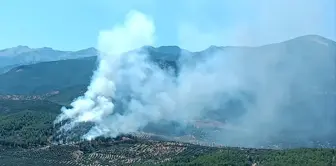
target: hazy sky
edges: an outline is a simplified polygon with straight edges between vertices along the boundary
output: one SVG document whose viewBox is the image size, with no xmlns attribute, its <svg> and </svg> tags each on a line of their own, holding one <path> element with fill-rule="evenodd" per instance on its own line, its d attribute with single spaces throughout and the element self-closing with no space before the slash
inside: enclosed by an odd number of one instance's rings
<svg viewBox="0 0 336 166">
<path fill-rule="evenodd" d="M 200 50 L 212 45 L 258 45 L 280 41 L 306 34 L 317 34 L 336 40 L 336 0 L 330 0 L 120 0 L 56 0 L 52 1 L 40 0 L 0 0 L 0 49 L 20 45 L 27 45 L 31 47 L 51 47 L 64 50 L 76 50 L 96 45 L 99 31 L 112 28 L 113 25 L 122 21 L 129 10 L 137 10 L 151 16 L 155 20 L 156 28 L 157 45 L 178 45 L 189 50 Z"/>
</svg>

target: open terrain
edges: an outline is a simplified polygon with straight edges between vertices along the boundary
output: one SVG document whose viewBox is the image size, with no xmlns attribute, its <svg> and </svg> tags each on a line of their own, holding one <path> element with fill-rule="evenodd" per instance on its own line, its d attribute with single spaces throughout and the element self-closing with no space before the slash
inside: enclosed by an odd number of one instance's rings
<svg viewBox="0 0 336 166">
<path fill-rule="evenodd" d="M 81 141 L 77 138 L 65 145 L 60 144 L 63 138 L 58 137 L 58 125 L 54 126 L 53 122 L 63 106 L 69 107 L 70 102 L 85 92 L 96 66 L 96 50 L 90 49 L 78 53 L 77 59 L 72 59 L 52 61 L 22 65 L 11 61 L 8 67 L 8 71 L 0 75 L 0 165 L 119 165 L 267 165 L 310 165 L 314 166 L 323 165 L 336 165 L 335 151 L 332 137 L 336 139 L 336 131 L 325 140 L 330 142 L 319 142 L 313 145 L 299 144 L 295 146 L 290 146 L 283 141 L 284 145 L 255 148 L 225 147 L 226 145 L 208 135 L 207 131 L 221 130 L 226 127 L 227 111 L 241 109 L 238 100 L 230 100 L 229 109 L 214 112 L 205 119 L 195 121 L 194 125 L 189 127 L 180 133 L 169 133 L 170 127 L 175 126 L 170 124 L 165 127 L 153 125 L 147 125 L 143 132 L 130 135 L 122 135 L 116 138 L 106 138 L 100 137 L 91 141 Z M 146 47 L 152 63 L 159 65 L 163 70 L 172 70 L 174 74 L 178 75 L 181 56 L 192 55 L 191 62 L 201 61 L 213 52 L 219 51 L 229 54 L 248 54 L 256 56 L 260 54 L 280 54 L 287 57 L 304 55 L 309 56 L 332 56 L 336 67 L 336 42 L 318 36 L 310 35 L 283 42 L 259 47 L 219 47 L 213 46 L 201 52 L 189 52 L 175 46 L 155 47 Z M 326 88 L 329 93 L 322 91 L 316 92 L 310 89 L 314 95 L 332 99 L 336 96 L 332 93 L 335 89 L 336 82 L 334 78 Z M 33 50 L 26 48 L 19 47 L 16 53 L 31 54 L 42 56 L 54 51 L 51 49 L 39 49 Z M 58 52 L 60 57 L 66 54 L 76 54 L 72 52 Z M 279 140 L 291 140 L 287 136 L 279 136 Z M 329 107 L 324 107 L 326 111 L 333 111 L 333 104 Z M 313 101 L 323 103 L 321 98 Z M 336 77 L 336 70 L 330 73 Z M 12 53 L 16 51 L 11 49 L 6 52 Z M 87 126 L 79 129 L 87 130 Z M 2 55 L 7 51 L 0 51 Z M 315 123 L 309 121 L 305 124 Z M 48 50 L 49 52 L 38 52 Z M 301 109 L 305 107 L 295 107 Z"/>
</svg>

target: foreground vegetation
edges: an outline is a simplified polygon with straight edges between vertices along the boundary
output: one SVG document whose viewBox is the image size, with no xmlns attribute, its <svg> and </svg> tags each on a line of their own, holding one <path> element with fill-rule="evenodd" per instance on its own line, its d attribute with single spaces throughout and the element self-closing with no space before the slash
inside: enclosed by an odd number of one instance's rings
<svg viewBox="0 0 336 166">
<path fill-rule="evenodd" d="M 335 151 L 332 149 L 303 149 L 281 150 L 252 149 L 234 148 L 218 148 L 198 146 L 173 142 L 145 141 L 136 142 L 136 141 L 119 141 L 105 145 L 93 151 L 87 151 L 83 149 L 83 145 L 54 145 L 41 148 L 34 148 L 28 149 L 16 148 L 0 147 L 0 156 L 1 164 L 6 165 L 32 165 L 36 166 L 43 165 L 160 165 L 164 166 L 177 165 L 203 165 L 207 166 L 212 165 L 263 165 L 267 166 L 276 165 L 282 165 L 287 166 L 291 165 L 306 166 L 319 166 L 336 165 L 335 158 Z"/>
<path fill-rule="evenodd" d="M 27 148 L 47 145 L 50 143 L 49 139 L 55 131 L 53 124 L 53 121 L 58 114 L 61 107 L 60 105 L 47 101 L 41 100 L 0 100 L 0 145 L 8 146 L 13 147 L 18 147 Z"/>
<path fill-rule="evenodd" d="M 43 165 L 160 165 L 164 166 L 175 165 L 251 165 L 283 165 L 287 166 L 292 165 L 310 165 L 314 166 L 325 165 L 336 165 L 335 153 L 335 149 L 294 149 L 284 150 L 254 149 L 221 147 L 209 147 L 183 143 L 164 141 L 158 141 L 157 139 L 145 138 L 128 135 L 120 136 L 114 139 L 108 138 L 98 138 L 94 140 L 68 145 L 53 145 L 52 138 L 56 131 L 52 122 L 58 114 L 62 105 L 52 102 L 44 100 L 0 100 L 0 165 L 32 165 L 36 166 Z"/>
</svg>

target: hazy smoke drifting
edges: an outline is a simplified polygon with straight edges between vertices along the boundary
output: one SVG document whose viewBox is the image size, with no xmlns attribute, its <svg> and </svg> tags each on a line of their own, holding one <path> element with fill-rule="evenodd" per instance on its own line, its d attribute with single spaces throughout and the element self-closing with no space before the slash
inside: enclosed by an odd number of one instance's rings
<svg viewBox="0 0 336 166">
<path fill-rule="evenodd" d="M 55 121 L 56 123 L 66 120 L 70 121 L 61 128 L 68 131 L 81 122 L 94 122 L 95 126 L 83 137 L 89 139 L 102 135 L 114 137 L 119 134 L 140 131 L 150 124 L 159 124 L 164 121 L 177 123 L 185 127 L 199 120 L 221 121 L 228 120 L 218 133 L 213 129 L 204 129 L 215 142 L 231 145 L 254 146 L 264 145 L 268 141 L 276 141 L 282 139 L 289 140 L 300 139 L 301 143 L 317 137 L 329 137 L 334 130 L 335 104 L 332 97 L 320 94 L 325 91 L 333 90 L 334 80 L 334 60 L 329 56 L 322 55 L 317 56 L 312 52 L 291 52 L 291 49 L 300 50 L 309 48 L 314 41 L 308 42 L 305 48 L 298 48 L 294 45 L 267 46 L 254 48 L 228 48 L 205 52 L 200 59 L 191 55 L 191 61 L 182 62 L 178 76 L 163 70 L 149 61 L 146 51 L 138 49 L 134 51 L 126 52 L 147 45 L 153 45 L 155 28 L 152 20 L 143 14 L 136 11 L 131 11 L 122 25 L 117 25 L 111 30 L 101 32 L 99 36 L 99 65 L 84 96 L 80 97 L 73 101 L 71 109 L 62 108 L 62 113 Z M 183 52 L 181 56 L 188 57 Z M 121 106 L 117 108 L 117 102 Z"/>
</svg>

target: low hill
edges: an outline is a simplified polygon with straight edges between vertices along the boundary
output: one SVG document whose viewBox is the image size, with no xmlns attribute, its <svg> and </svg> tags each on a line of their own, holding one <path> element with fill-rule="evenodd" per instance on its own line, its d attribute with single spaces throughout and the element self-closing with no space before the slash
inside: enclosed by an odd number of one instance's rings
<svg viewBox="0 0 336 166">
<path fill-rule="evenodd" d="M 8 72 L 0 75 L 0 83 L 1 81 L 0 90 L 0 94 L 39 94 L 46 93 L 57 90 L 69 87 L 76 85 L 87 84 L 91 77 L 96 66 L 96 57 L 90 57 L 88 58 L 56 61 L 52 62 L 45 62 L 32 65 L 25 65 L 17 67 L 12 69 Z"/>
</svg>

